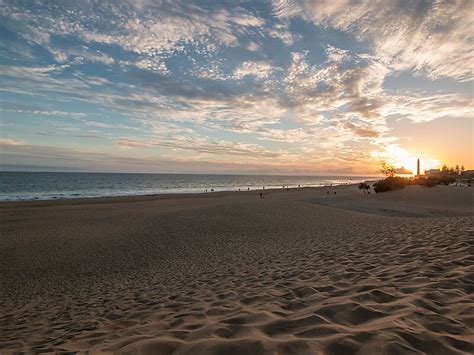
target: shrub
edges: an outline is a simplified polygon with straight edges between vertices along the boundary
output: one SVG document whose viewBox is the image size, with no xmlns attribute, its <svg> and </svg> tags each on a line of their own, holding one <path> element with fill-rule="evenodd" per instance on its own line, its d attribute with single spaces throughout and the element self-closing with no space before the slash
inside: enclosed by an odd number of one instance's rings
<svg viewBox="0 0 474 355">
<path fill-rule="evenodd" d="M 433 187 L 437 185 L 438 185 L 438 178 L 430 178 L 432 177 L 425 179 L 419 179 L 418 184 L 419 185 L 427 187 Z"/>
<path fill-rule="evenodd" d="M 389 191 L 401 188 L 403 188 L 410 183 L 407 179 L 400 177 L 389 177 L 387 178 L 379 181 L 373 184 L 373 188 L 376 193 Z"/>
<path fill-rule="evenodd" d="M 451 184 L 449 183 L 453 183 L 457 180 L 455 178 L 444 176 L 436 176 L 434 177 L 429 177 L 425 179 L 418 179 L 418 184 L 422 186 L 431 187 L 442 184 L 447 185 Z"/>
<path fill-rule="evenodd" d="M 445 185 L 448 185 L 452 183 L 456 182 L 456 179 L 452 177 L 446 177 L 442 179 L 441 178 L 441 183 Z"/>
<path fill-rule="evenodd" d="M 413 179 L 398 177 L 389 177 L 385 179 L 379 181 L 373 184 L 374 191 L 377 193 L 380 192 L 384 192 L 402 188 L 409 185 L 417 185 L 429 187 L 433 187 L 441 184 L 448 185 L 455 182 L 456 180 L 455 178 L 447 176 L 434 176 L 436 177 L 420 178 Z"/>
</svg>

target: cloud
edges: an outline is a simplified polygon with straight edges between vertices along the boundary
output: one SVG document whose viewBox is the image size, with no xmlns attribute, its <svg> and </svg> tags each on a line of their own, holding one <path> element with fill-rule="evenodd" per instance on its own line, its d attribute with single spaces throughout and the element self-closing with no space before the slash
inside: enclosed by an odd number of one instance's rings
<svg viewBox="0 0 474 355">
<path fill-rule="evenodd" d="M 152 71 L 156 72 L 160 74 L 165 75 L 170 73 L 164 62 L 160 59 L 153 58 L 155 59 L 143 59 L 135 63 L 136 66 L 141 69 Z"/>
<path fill-rule="evenodd" d="M 129 148 L 145 148 L 153 147 L 154 145 L 149 143 L 145 143 L 134 140 L 128 139 L 120 139 L 116 140 L 116 142 L 119 146 Z"/>
<path fill-rule="evenodd" d="M 6 1 L 0 11 L 2 26 L 15 38 L 0 48 L 13 59 L 18 51 L 23 53 L 18 60 L 5 60 L 0 69 L 3 98 L 2 108 L 9 125 L 8 136 L 23 137 L 15 118 L 36 124 L 31 130 L 52 133 L 47 139 L 68 147 L 69 143 L 59 142 L 58 135 L 75 138 L 87 147 L 117 149 L 125 156 L 154 154 L 172 160 L 184 156 L 224 164 L 227 158 L 238 164 L 248 163 L 291 164 L 309 172 L 312 164 L 335 172 L 337 163 L 361 168 L 373 165 L 372 149 L 384 151 L 398 140 L 386 124 L 407 118 L 413 124 L 451 117 L 472 118 L 473 104 L 462 82 L 472 78 L 472 37 L 468 32 L 473 20 L 467 17 L 472 6 L 465 1 L 412 2 L 404 4 L 400 2 L 335 0 L 329 1 L 274 1 L 257 10 L 248 3 L 218 3 L 210 5 L 206 2 L 141 0 L 112 3 L 91 0 L 87 7 L 73 1 L 53 6 Z M 425 91 L 401 87 L 387 89 L 387 79 L 408 71 L 407 87 L 419 85 L 418 76 L 428 78 Z M 93 136 L 103 137 L 101 145 L 79 140 Z M 17 108 L 10 102 L 31 103 Z"/>
<path fill-rule="evenodd" d="M 73 56 L 78 60 L 86 60 L 112 64 L 115 59 L 103 53 L 91 51 L 85 46 L 74 46 L 58 49 L 56 43 L 51 40 L 51 36 L 62 37 L 74 36 L 87 44 L 115 45 L 142 58 L 135 64 L 143 69 L 164 71 L 164 59 L 174 53 L 183 52 L 187 45 L 201 46 L 212 52 L 220 45 L 229 46 L 239 46 L 239 37 L 245 34 L 252 29 L 264 26 L 266 20 L 239 7 L 228 9 L 221 6 L 204 8 L 186 1 L 162 1 L 158 3 L 149 3 L 138 6 L 133 2 L 130 7 L 125 3 L 120 6 L 91 1 L 86 9 L 78 4 L 70 3 L 66 6 L 59 5 L 57 12 L 47 7 L 39 7 L 30 10 L 12 3 L 7 3 L 0 14 L 9 19 L 8 24 L 29 41 L 48 49 L 57 62 L 64 63 Z M 107 16 L 96 15 L 105 12 Z"/>
<path fill-rule="evenodd" d="M 296 1 L 285 1 L 276 0 L 272 3 L 275 15 L 283 19 L 300 17 L 321 27 L 331 27 L 352 34 L 358 41 L 371 40 L 373 53 L 385 64 L 394 70 L 410 69 L 434 79 L 445 76 L 461 80 L 472 80 L 474 76 L 472 64 L 473 52 L 473 43 L 471 29 L 474 25 L 473 8 L 473 1 L 465 0 L 425 2 L 417 1 L 408 4 L 397 1 L 352 1 L 348 0 Z"/>
<path fill-rule="evenodd" d="M 0 170 L 48 170 L 121 172 L 125 171 L 142 172 L 175 173 L 219 173 L 274 174 L 294 174 L 309 175 L 324 171 L 339 174 L 351 175 L 370 172 L 362 169 L 357 166 L 344 168 L 323 164 L 317 167 L 310 164 L 286 162 L 282 163 L 278 161 L 274 162 L 258 160 L 254 161 L 227 161 L 196 158 L 184 158 L 180 159 L 158 158 L 154 156 L 145 157 L 131 156 L 123 156 L 116 154 L 92 152 L 81 150 L 43 146 L 24 145 L 26 146 L 12 146 L 5 149 Z"/>
<path fill-rule="evenodd" d="M 208 141 L 198 137 L 182 136 L 176 136 L 165 140 L 146 142 L 139 141 L 127 138 L 118 139 L 116 143 L 121 146 L 129 148 L 143 148 L 158 147 L 185 150 L 212 155 L 235 156 L 244 156 L 249 159 L 266 158 L 279 157 L 278 153 L 266 151 L 261 147 L 254 144 L 249 144 L 224 141 Z"/>
<path fill-rule="evenodd" d="M 256 43 L 252 41 L 250 41 L 246 48 L 251 51 L 254 52 L 258 51 L 261 47 Z"/>
<path fill-rule="evenodd" d="M 326 48 L 326 53 L 328 60 L 328 61 L 333 62 L 340 63 L 351 58 L 350 50 L 346 50 L 329 45 Z"/>
<path fill-rule="evenodd" d="M 453 117 L 457 118 L 462 117 L 474 119 L 474 103 L 471 97 L 460 94 L 450 94 L 422 95 L 414 93 L 411 95 L 392 95 L 381 111 L 385 116 L 396 115 L 412 120 L 414 122 L 427 122 L 446 117 Z"/>
<path fill-rule="evenodd" d="M 25 144 L 23 142 L 23 141 L 12 139 L 0 139 L 0 145 L 5 146 L 17 146 Z"/>
<path fill-rule="evenodd" d="M 258 79 L 265 79 L 269 77 L 275 69 L 269 62 L 255 62 L 247 61 L 242 63 L 239 67 L 235 69 L 233 74 L 235 79 L 240 80 L 247 76 L 253 76 Z"/>
<path fill-rule="evenodd" d="M 381 133 L 369 127 L 364 127 L 358 126 L 350 122 L 345 122 L 343 126 L 343 127 L 348 129 L 352 131 L 355 134 L 361 137 L 365 137 L 372 138 L 378 137 Z"/>
<path fill-rule="evenodd" d="M 268 33 L 270 37 L 276 38 L 281 40 L 285 45 L 290 46 L 294 43 L 295 39 L 295 36 L 289 31 L 286 25 L 282 24 L 276 24 L 271 28 L 267 30 L 267 34 Z"/>
<path fill-rule="evenodd" d="M 298 1 L 292 0 L 276 0 L 272 1 L 273 8 L 273 12 L 276 17 L 283 18 L 290 18 L 301 14 L 302 12 L 302 8 Z"/>
<path fill-rule="evenodd" d="M 10 108 L 0 109 L 0 111 L 16 113 L 24 113 L 36 116 L 43 116 L 64 117 L 80 118 L 86 116 L 86 114 L 81 112 L 69 112 L 53 110 L 36 109 L 34 110 L 22 108 L 18 108 Z"/>
</svg>

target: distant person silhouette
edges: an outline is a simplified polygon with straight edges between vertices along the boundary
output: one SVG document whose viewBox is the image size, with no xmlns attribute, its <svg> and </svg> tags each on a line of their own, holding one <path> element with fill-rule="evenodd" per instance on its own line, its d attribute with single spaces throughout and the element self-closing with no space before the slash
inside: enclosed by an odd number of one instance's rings
<svg viewBox="0 0 474 355">
<path fill-rule="evenodd" d="M 263 196 L 262 192 L 261 194 L 260 192 L 259 197 L 262 198 Z"/>
<path fill-rule="evenodd" d="M 334 195 L 336 195 L 336 191 L 334 191 Z"/>
</svg>

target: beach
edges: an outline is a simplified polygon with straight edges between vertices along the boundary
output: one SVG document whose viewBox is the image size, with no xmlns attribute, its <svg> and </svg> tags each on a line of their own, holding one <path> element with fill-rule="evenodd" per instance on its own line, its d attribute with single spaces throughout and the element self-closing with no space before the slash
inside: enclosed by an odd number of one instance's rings
<svg viewBox="0 0 474 355">
<path fill-rule="evenodd" d="M 0 280 L 0 352 L 66 352 L 157 354 L 469 354 L 474 350 L 474 188 L 450 186 L 409 186 L 402 190 L 366 195 L 354 185 L 336 187 L 153 196 L 116 197 L 72 200 L 4 202 L 0 204 Z"/>
</svg>

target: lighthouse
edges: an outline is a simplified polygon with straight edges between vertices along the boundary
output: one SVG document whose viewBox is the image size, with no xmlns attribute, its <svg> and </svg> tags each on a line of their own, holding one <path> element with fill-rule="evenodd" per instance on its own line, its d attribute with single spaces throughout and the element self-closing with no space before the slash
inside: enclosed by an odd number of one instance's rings
<svg viewBox="0 0 474 355">
<path fill-rule="evenodd" d="M 420 160 L 418 157 L 417 162 L 417 177 L 421 176 L 420 175 Z"/>
</svg>

